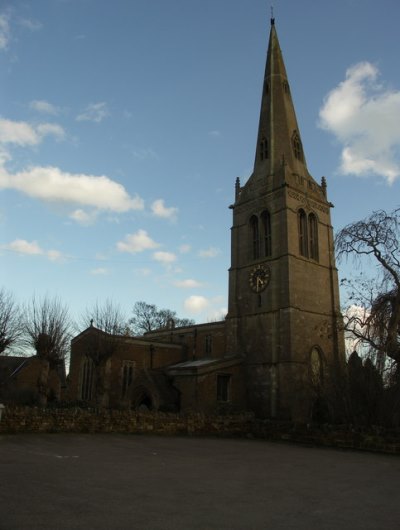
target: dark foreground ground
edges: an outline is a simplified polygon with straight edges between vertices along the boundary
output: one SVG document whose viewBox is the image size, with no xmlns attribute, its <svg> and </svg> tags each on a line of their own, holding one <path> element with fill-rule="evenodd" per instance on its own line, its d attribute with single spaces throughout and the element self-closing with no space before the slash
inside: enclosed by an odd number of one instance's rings
<svg viewBox="0 0 400 530">
<path fill-rule="evenodd" d="M 239 529 L 244 530 L 287 529 L 306 530 L 349 529 L 400 530 L 400 457 L 283 445 L 253 440 L 241 440 L 157 437 L 132 435 L 49 435 L 0 435 L 0 530 L 129 529 L 142 530 Z"/>
</svg>

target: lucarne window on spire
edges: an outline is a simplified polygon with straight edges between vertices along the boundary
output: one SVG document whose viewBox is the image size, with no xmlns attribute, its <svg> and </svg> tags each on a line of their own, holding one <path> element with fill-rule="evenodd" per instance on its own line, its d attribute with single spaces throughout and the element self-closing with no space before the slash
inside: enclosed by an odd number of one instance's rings
<svg viewBox="0 0 400 530">
<path fill-rule="evenodd" d="M 290 94 L 290 89 L 289 84 L 287 80 L 284 80 L 283 83 L 284 92 L 287 94 Z"/>
<path fill-rule="evenodd" d="M 295 156 L 298 160 L 303 161 L 303 157 L 301 141 L 297 131 L 294 131 L 292 138 L 292 144 Z"/>
</svg>

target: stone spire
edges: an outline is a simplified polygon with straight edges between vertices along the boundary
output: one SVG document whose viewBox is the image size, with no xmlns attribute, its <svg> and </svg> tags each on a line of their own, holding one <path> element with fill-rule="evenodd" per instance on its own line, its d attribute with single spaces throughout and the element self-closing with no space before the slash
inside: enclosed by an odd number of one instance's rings
<svg viewBox="0 0 400 530">
<path fill-rule="evenodd" d="M 271 25 L 265 71 L 259 123 L 258 135 L 254 168 L 254 177 L 259 178 L 264 178 L 278 173 L 282 167 L 282 159 L 290 171 L 308 176 L 305 158 L 286 71 L 277 35 L 274 18 L 271 18 Z"/>
</svg>

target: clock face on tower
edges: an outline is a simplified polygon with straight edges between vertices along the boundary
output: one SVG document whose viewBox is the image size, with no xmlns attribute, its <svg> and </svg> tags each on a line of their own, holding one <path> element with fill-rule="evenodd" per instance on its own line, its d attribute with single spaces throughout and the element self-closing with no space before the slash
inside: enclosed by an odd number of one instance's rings
<svg viewBox="0 0 400 530">
<path fill-rule="evenodd" d="M 269 283 L 270 277 L 270 270 L 268 266 L 262 265 L 258 265 L 251 270 L 249 276 L 249 283 L 252 290 L 258 293 L 265 289 Z"/>
</svg>

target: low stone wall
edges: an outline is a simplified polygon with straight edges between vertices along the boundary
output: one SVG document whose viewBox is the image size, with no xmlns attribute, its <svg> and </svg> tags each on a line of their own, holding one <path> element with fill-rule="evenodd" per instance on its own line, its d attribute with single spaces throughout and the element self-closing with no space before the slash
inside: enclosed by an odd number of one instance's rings
<svg viewBox="0 0 400 530">
<path fill-rule="evenodd" d="M 391 431 L 378 427 L 367 428 L 348 425 L 310 425 L 275 422 L 271 421 L 255 420 L 252 424 L 252 433 L 255 437 L 267 439 L 271 441 L 287 442 L 298 443 L 313 446 L 332 447 L 344 449 L 361 450 L 394 454 L 400 454 L 400 431 Z"/>
<path fill-rule="evenodd" d="M 103 410 L 99 412 L 92 410 L 76 408 L 55 409 L 51 408 L 5 407 L 0 424 L 0 434 L 11 433 L 122 433 L 172 435 L 247 437 L 279 442 L 288 442 L 304 444 L 311 446 L 336 447 L 346 449 L 363 450 L 394 454 L 400 454 L 400 432 L 392 432 L 379 428 L 366 429 L 349 426 L 323 425 L 300 425 L 287 422 L 279 422 L 256 419 L 251 413 L 221 416 L 206 416 L 202 414 L 169 414 L 157 412 L 139 412 L 135 411 Z"/>
<path fill-rule="evenodd" d="M 41 433 L 62 433 L 150 433 L 168 435 L 210 435 L 241 436 L 251 432 L 253 414 L 241 414 L 229 416 L 220 416 L 212 417 L 201 414 L 190 414 L 186 415 L 151 412 L 146 413 L 134 411 L 104 410 L 97 412 L 93 410 L 75 408 L 55 409 L 51 408 L 5 407 L 0 425 L 0 433 L 26 433 L 30 432 Z"/>
</svg>

